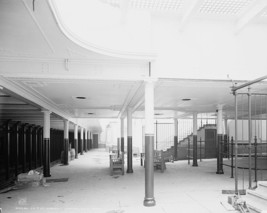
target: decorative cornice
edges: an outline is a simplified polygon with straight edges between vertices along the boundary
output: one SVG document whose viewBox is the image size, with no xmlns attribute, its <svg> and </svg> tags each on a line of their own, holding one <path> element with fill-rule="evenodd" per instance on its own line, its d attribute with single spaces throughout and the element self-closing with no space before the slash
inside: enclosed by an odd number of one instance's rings
<svg viewBox="0 0 267 213">
<path fill-rule="evenodd" d="M 151 53 L 131 52 L 121 51 L 110 49 L 96 45 L 87 41 L 85 41 L 80 38 L 72 32 L 68 28 L 64 23 L 53 0 L 48 0 L 48 5 L 49 5 L 53 15 L 59 27 L 59 28 L 66 37 L 78 45 L 84 48 L 100 54 L 116 57 L 128 59 L 135 59 L 148 61 L 152 61 L 156 59 L 156 55 L 155 53 Z"/>
</svg>

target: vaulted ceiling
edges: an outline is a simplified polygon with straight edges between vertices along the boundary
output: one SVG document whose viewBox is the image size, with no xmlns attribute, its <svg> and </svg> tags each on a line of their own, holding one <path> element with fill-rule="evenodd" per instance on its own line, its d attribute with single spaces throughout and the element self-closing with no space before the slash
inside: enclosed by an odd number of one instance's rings
<svg viewBox="0 0 267 213">
<path fill-rule="evenodd" d="M 218 105 L 223 105 L 225 117 L 234 118 L 234 98 L 231 92 L 231 87 L 266 74 L 267 22 L 267 1 L 257 0 L 142 0 L 94 0 L 90 1 L 76 0 L 45 0 L 0 0 L 0 116 L 2 120 L 11 119 L 40 124 L 42 123 L 42 110 L 51 110 L 52 114 L 52 126 L 63 129 L 63 118 L 99 131 L 97 119 L 125 117 L 129 107 L 134 110 L 134 118 L 144 118 L 144 80 L 152 71 L 152 76 L 155 80 L 155 118 L 189 117 L 194 111 L 206 116 L 213 117 Z M 253 92 L 267 93 L 267 83 L 264 81 L 252 87 Z M 99 13 L 94 20 L 92 11 L 103 7 L 103 11 L 111 12 L 115 17 L 109 17 L 107 13 Z M 265 99 L 259 99 L 257 104 L 259 112 L 266 113 L 262 108 Z M 87 18 L 85 5 L 90 12 L 91 20 Z M 151 69 L 148 68 L 151 61 Z"/>
</svg>

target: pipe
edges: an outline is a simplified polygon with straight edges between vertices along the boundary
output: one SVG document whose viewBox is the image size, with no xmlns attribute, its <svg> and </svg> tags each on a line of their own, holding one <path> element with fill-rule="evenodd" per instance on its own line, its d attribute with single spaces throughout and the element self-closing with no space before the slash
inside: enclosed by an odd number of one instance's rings
<svg viewBox="0 0 267 213">
<path fill-rule="evenodd" d="M 259 78 L 255 79 L 251 81 L 249 81 L 239 86 L 235 87 L 232 88 L 232 92 L 235 92 L 240 89 L 250 85 L 261 81 L 267 78 L 267 75 L 263 76 Z"/>
</svg>

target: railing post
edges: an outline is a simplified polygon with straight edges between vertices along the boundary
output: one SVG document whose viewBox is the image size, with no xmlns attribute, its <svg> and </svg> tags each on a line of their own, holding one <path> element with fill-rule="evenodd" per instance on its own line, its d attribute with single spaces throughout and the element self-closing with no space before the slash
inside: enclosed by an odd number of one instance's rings
<svg viewBox="0 0 267 213">
<path fill-rule="evenodd" d="M 190 165 L 190 138 L 188 136 L 188 165 Z"/>
<path fill-rule="evenodd" d="M 202 162 L 202 141 L 200 136 L 200 162 Z"/>
<path fill-rule="evenodd" d="M 255 182 L 257 182 L 257 136 L 256 135 L 254 140 L 255 140 L 254 148 L 255 152 L 254 150 L 255 154 L 254 152 L 255 167 Z"/>
<path fill-rule="evenodd" d="M 234 146 L 234 141 L 232 136 L 231 138 L 231 177 L 229 178 L 234 178 L 233 173 L 234 168 L 233 164 L 234 158 L 233 160 L 234 154 L 233 150 Z"/>
</svg>

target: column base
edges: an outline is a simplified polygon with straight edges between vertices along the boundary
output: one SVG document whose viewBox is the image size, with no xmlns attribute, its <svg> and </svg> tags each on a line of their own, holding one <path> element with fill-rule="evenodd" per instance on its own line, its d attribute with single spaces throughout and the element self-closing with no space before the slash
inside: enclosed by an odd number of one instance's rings
<svg viewBox="0 0 267 213">
<path fill-rule="evenodd" d="M 215 173 L 217 174 L 224 174 L 224 171 L 222 170 L 220 170 Z"/>
<path fill-rule="evenodd" d="M 125 172 L 128 173 L 133 173 L 133 170 L 131 169 L 129 169 Z"/>
<path fill-rule="evenodd" d="M 191 166 L 195 167 L 198 167 L 198 164 L 194 164 Z"/>
<path fill-rule="evenodd" d="M 156 205 L 156 202 L 154 198 L 145 198 L 143 204 L 143 205 L 147 207 L 151 207 Z"/>
</svg>

